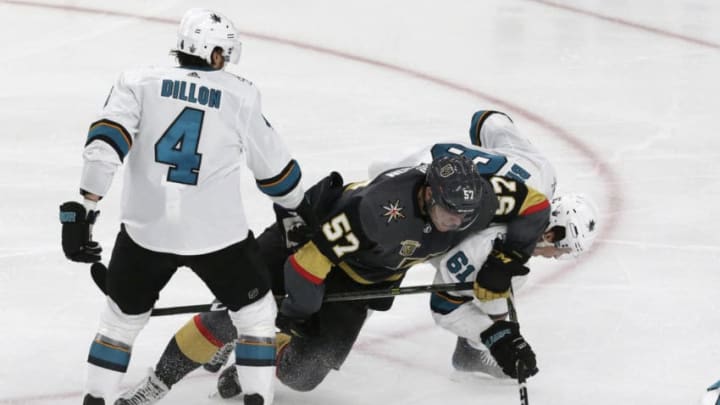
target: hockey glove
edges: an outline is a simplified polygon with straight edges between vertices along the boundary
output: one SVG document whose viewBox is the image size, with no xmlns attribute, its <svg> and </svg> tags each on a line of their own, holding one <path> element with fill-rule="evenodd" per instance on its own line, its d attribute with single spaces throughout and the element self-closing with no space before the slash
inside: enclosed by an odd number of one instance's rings
<svg viewBox="0 0 720 405">
<path fill-rule="evenodd" d="M 514 250 L 506 249 L 499 240 L 496 241 L 493 249 L 480 270 L 478 271 L 474 285 L 474 291 L 477 298 L 482 301 L 485 301 L 509 297 L 512 277 L 527 275 L 530 269 L 523 265 L 528 259 L 528 255 Z"/>
<path fill-rule="evenodd" d="M 291 317 L 279 312 L 276 319 L 276 326 L 281 332 L 296 338 L 304 338 L 313 335 L 313 331 L 311 325 L 311 321 L 308 319 Z"/>
<path fill-rule="evenodd" d="M 317 219 L 307 198 L 303 198 L 299 206 L 293 210 L 289 210 L 276 204 L 273 206 L 276 216 L 277 221 L 283 229 L 283 238 L 288 249 L 293 249 L 306 243 L 312 238 L 317 227 Z"/>
<path fill-rule="evenodd" d="M 84 206 L 77 202 L 72 201 L 63 203 L 60 207 L 60 221 L 62 225 L 62 246 L 65 256 L 72 261 L 78 262 L 91 263 L 101 261 L 101 246 L 96 242 L 92 240 L 92 236 L 91 229 L 100 211 L 93 211 L 87 212 Z"/>
<path fill-rule="evenodd" d="M 535 354 L 530 346 L 519 333 L 519 326 L 516 322 L 502 321 L 498 321 L 480 334 L 481 339 L 505 374 L 514 378 L 518 378 L 517 371 L 517 363 L 521 361 L 524 366 L 525 374 L 525 378 L 535 375 L 539 370 L 537 367 Z"/>
</svg>

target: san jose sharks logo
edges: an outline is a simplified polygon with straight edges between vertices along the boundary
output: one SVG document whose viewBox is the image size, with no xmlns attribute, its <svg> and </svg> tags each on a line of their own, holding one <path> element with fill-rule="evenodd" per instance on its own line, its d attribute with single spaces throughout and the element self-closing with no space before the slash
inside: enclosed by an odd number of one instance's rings
<svg viewBox="0 0 720 405">
<path fill-rule="evenodd" d="M 400 206 L 400 200 L 396 200 L 393 202 L 389 200 L 387 205 L 383 205 L 382 208 L 386 210 L 383 214 L 384 217 L 387 217 L 387 222 L 388 224 L 394 221 L 398 221 L 405 218 L 405 216 L 402 212 L 405 208 Z"/>
</svg>

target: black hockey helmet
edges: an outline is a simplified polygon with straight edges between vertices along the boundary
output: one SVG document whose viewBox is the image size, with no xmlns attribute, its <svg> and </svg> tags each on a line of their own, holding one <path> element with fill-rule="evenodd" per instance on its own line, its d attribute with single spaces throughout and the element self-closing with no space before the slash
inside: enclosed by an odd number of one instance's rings
<svg viewBox="0 0 720 405">
<path fill-rule="evenodd" d="M 450 212 L 463 215 L 466 223 L 474 220 L 482 204 L 483 196 L 491 190 L 490 185 L 479 173 L 473 162 L 464 156 L 453 155 L 445 156 L 434 159 L 427 169 L 426 182 L 432 191 L 432 198 L 430 202 L 430 206 L 437 204 Z"/>
</svg>

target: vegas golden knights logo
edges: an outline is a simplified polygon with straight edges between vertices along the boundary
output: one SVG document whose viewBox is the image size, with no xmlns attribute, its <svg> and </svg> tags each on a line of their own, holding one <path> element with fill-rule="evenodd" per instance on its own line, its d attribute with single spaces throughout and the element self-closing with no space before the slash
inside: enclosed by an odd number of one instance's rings
<svg viewBox="0 0 720 405">
<path fill-rule="evenodd" d="M 442 178 L 446 178 L 454 174 L 455 173 L 455 169 L 453 165 L 451 164 L 447 164 L 441 168 L 439 173 Z"/>
<path fill-rule="evenodd" d="M 418 247 L 422 246 L 419 242 L 411 240 L 406 240 L 401 242 L 401 248 L 399 253 L 401 256 L 408 257 L 412 256 Z"/>
</svg>

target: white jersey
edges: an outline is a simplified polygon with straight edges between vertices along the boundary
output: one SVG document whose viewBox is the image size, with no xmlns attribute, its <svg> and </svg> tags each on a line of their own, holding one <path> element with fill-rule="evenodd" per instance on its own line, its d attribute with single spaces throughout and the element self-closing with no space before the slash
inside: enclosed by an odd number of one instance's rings
<svg viewBox="0 0 720 405">
<path fill-rule="evenodd" d="M 527 138 L 520 133 L 506 114 L 481 111 L 474 115 L 470 132 L 473 145 L 461 144 L 437 144 L 423 149 L 395 164 L 375 163 L 369 170 L 371 175 L 376 174 L 388 166 L 410 166 L 429 161 L 439 153 L 447 153 L 464 155 L 473 160 L 482 174 L 496 174 L 516 179 L 543 193 L 549 200 L 553 198 L 556 186 L 556 172 L 552 165 Z M 507 299 L 484 301 L 476 299 L 472 290 L 432 294 L 431 305 L 433 317 L 437 324 L 461 337 L 465 337 L 476 347 L 480 346 L 479 334 L 493 323 L 491 316 L 508 313 Z M 473 282 L 491 251 L 495 240 L 503 237 L 507 229 L 505 225 L 496 224 L 469 237 L 440 257 L 428 261 L 436 268 L 435 284 Z M 512 278 L 513 290 L 519 289 L 526 280 L 526 276 Z"/>
<path fill-rule="evenodd" d="M 459 336 L 469 339 L 476 345 L 480 344 L 479 339 L 480 333 L 493 323 L 491 316 L 498 316 L 508 313 L 508 307 L 506 298 L 487 301 L 482 301 L 475 299 L 473 290 L 465 290 L 432 295 L 431 300 L 432 315 L 437 324 L 449 330 Z M 502 225 L 492 226 L 469 237 L 440 257 L 434 258 L 429 261 L 436 269 L 434 284 L 443 284 L 473 282 L 493 247 L 494 240 L 505 235 L 506 226 Z M 513 291 L 521 288 L 528 276 L 517 276 L 512 278 Z"/>
<path fill-rule="evenodd" d="M 262 115 L 259 91 L 251 82 L 224 71 L 181 68 L 156 68 L 152 67 L 126 71 L 117 80 L 96 122 L 91 125 L 84 153 L 85 160 L 80 189 L 102 196 L 106 194 L 116 168 L 124 161 L 126 166 L 122 199 L 121 219 L 132 239 L 141 246 L 154 251 L 190 255 L 216 251 L 246 238 L 249 230 L 241 198 L 241 169 L 246 165 L 250 168 L 260 189 L 277 203 L 288 208 L 294 208 L 301 202 L 304 193 L 299 184 L 301 175 L 299 166 L 291 157 L 282 140 Z"/>
<path fill-rule="evenodd" d="M 429 145 L 398 161 L 388 162 L 373 162 L 368 169 L 369 177 L 373 178 L 379 174 L 392 168 L 410 166 L 415 166 L 422 163 L 429 163 L 439 153 L 448 152 L 452 154 L 463 155 L 474 161 L 482 174 L 495 174 L 512 178 L 523 182 L 545 195 L 550 201 L 555 193 L 556 183 L 556 172 L 553 166 L 545 156 L 531 143 L 529 139 L 520 133 L 510 119 L 504 113 L 491 113 L 482 122 L 479 130 L 481 146 L 474 144 L 466 144 L 450 143 Z"/>
</svg>

